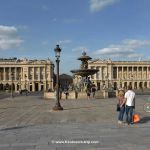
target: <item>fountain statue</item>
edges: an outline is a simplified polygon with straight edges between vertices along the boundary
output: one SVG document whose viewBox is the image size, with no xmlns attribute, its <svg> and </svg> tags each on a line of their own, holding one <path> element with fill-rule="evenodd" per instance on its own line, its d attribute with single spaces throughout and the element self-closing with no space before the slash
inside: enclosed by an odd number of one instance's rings
<svg viewBox="0 0 150 150">
<path fill-rule="evenodd" d="M 79 88 L 81 92 L 82 91 L 85 91 L 88 87 L 89 89 L 92 84 L 90 80 L 89 75 L 93 75 L 99 71 L 100 70 L 94 69 L 89 69 L 88 66 L 88 61 L 92 59 L 91 57 L 87 56 L 85 50 L 82 54 L 82 56 L 77 59 L 81 61 L 81 64 L 80 69 L 72 70 L 71 71 L 74 75 L 75 76 L 80 76 L 81 78 L 80 82 L 75 85 L 74 86 Z"/>
</svg>

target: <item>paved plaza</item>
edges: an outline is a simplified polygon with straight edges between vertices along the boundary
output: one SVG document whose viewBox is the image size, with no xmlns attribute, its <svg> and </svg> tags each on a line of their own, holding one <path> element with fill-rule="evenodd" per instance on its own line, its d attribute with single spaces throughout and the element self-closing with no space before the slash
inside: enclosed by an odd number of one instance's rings
<svg viewBox="0 0 150 150">
<path fill-rule="evenodd" d="M 141 117 L 141 122 L 137 124 L 127 126 L 129 125 L 118 126 L 117 123 L 116 100 L 115 98 L 103 99 L 77 100 L 61 100 L 61 104 L 65 110 L 56 112 L 52 110 L 52 109 L 55 104 L 55 100 L 44 100 L 41 94 L 35 94 L 37 95 L 22 96 L 18 96 L 13 98 L 5 97 L 0 99 L 0 150 L 150 150 L 150 134 L 149 130 L 150 126 L 150 113 L 145 112 L 143 108 L 149 97 L 148 95 L 138 96 L 136 98 L 136 111 Z"/>
</svg>

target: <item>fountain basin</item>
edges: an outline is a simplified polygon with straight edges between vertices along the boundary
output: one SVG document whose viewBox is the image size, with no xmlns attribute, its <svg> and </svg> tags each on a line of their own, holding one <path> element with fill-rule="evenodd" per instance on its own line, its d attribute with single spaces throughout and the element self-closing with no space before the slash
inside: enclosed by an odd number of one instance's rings
<svg viewBox="0 0 150 150">
<path fill-rule="evenodd" d="M 80 75 L 82 77 L 86 77 L 90 75 L 93 75 L 99 71 L 100 70 L 92 69 L 78 69 L 74 70 L 71 70 L 71 72 L 75 75 Z"/>
</svg>

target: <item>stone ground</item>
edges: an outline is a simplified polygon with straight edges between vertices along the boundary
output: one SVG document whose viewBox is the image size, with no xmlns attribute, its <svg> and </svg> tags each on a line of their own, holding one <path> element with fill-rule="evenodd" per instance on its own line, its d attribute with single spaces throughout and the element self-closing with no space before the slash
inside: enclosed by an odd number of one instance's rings
<svg viewBox="0 0 150 150">
<path fill-rule="evenodd" d="M 61 100 L 61 104 L 65 110 L 57 112 L 51 110 L 55 104 L 55 100 L 44 100 L 41 95 L 37 94 L 36 95 L 22 96 L 18 96 L 12 99 L 10 98 L 4 98 L 0 99 L 0 150 L 150 150 L 150 134 L 149 130 L 150 126 L 150 113 L 146 113 L 143 108 L 149 97 L 145 95 L 137 96 L 136 101 L 136 111 L 141 117 L 141 122 L 137 124 L 127 126 L 129 125 L 118 126 L 117 123 L 116 100 L 115 98 L 104 99 L 78 100 Z"/>
</svg>

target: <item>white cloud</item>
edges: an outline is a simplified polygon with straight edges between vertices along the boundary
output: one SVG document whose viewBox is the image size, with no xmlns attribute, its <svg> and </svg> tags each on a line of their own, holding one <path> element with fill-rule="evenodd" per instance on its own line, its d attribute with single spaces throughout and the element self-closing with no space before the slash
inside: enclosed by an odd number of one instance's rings
<svg viewBox="0 0 150 150">
<path fill-rule="evenodd" d="M 0 50 L 4 50 L 17 47 L 24 41 L 21 39 L 20 38 L 18 35 L 18 32 L 16 27 L 12 26 L 6 26 L 0 25 Z"/>
<path fill-rule="evenodd" d="M 88 52 L 88 49 L 86 47 L 83 46 L 77 47 L 71 50 L 75 52 L 76 51 L 80 51 L 84 52 L 82 51 Z"/>
<path fill-rule="evenodd" d="M 66 44 L 71 43 L 71 40 L 60 40 L 62 41 L 58 41 L 57 44 Z"/>
<path fill-rule="evenodd" d="M 102 10 L 104 8 L 117 2 L 119 0 L 90 0 L 90 11 L 92 12 L 96 12 Z"/>
<path fill-rule="evenodd" d="M 46 5 L 42 5 L 42 10 L 47 11 L 48 11 L 48 7 Z"/>
<path fill-rule="evenodd" d="M 97 50 L 93 53 L 96 55 L 98 55 L 106 57 L 114 57 L 129 58 L 138 58 L 143 56 L 142 54 L 136 53 L 136 50 L 140 48 L 141 49 L 146 47 L 150 47 L 150 40 L 138 40 L 132 39 L 128 39 L 123 41 L 119 44 L 117 45 L 111 45 L 105 48 Z"/>
</svg>

